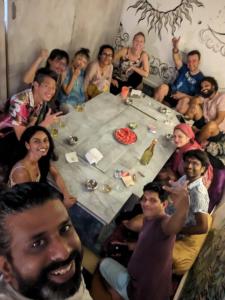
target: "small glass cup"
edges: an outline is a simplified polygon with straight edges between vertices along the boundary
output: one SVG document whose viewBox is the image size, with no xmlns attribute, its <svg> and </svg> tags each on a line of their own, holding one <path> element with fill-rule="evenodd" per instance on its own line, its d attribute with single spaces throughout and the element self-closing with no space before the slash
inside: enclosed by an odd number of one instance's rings
<svg viewBox="0 0 225 300">
<path fill-rule="evenodd" d="M 74 107 L 77 112 L 83 112 L 85 107 L 85 104 L 83 103 L 79 103 L 74 106 Z"/>
<path fill-rule="evenodd" d="M 58 128 L 54 127 L 52 127 L 50 131 L 52 138 L 56 138 L 58 135 Z"/>
<path fill-rule="evenodd" d="M 124 102 L 128 97 L 129 91 L 129 87 L 125 86 L 124 85 L 121 89 L 121 94 L 120 92 L 121 98 Z"/>
</svg>

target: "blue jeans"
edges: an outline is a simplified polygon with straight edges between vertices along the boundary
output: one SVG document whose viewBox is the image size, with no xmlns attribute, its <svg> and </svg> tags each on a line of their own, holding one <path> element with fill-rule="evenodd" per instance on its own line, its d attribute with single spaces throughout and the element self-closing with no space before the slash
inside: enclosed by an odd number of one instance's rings
<svg viewBox="0 0 225 300">
<path fill-rule="evenodd" d="M 127 293 L 127 288 L 130 278 L 127 269 L 112 258 L 105 258 L 100 264 L 100 272 L 103 277 L 112 288 L 117 291 L 124 300 L 129 300 Z"/>
</svg>

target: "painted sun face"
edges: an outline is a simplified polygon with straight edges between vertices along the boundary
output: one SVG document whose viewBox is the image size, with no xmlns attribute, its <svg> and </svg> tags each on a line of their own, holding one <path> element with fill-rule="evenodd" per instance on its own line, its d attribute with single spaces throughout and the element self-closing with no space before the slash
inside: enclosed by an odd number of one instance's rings
<svg viewBox="0 0 225 300">
<path fill-rule="evenodd" d="M 198 0 L 183 0 L 161 1 L 157 1 L 137 0 L 134 4 L 129 6 L 128 9 L 136 9 L 136 13 L 141 13 L 140 19 L 139 17 L 138 22 L 139 24 L 142 20 L 147 22 L 148 32 L 154 29 L 157 34 L 158 32 L 158 36 L 161 40 L 161 33 L 162 29 L 166 29 L 167 32 L 170 26 L 172 35 L 174 35 L 175 31 L 180 28 L 182 22 L 186 19 L 190 22 L 192 21 L 190 14 L 193 10 L 193 6 L 201 7 L 204 6 L 203 3 Z"/>
</svg>

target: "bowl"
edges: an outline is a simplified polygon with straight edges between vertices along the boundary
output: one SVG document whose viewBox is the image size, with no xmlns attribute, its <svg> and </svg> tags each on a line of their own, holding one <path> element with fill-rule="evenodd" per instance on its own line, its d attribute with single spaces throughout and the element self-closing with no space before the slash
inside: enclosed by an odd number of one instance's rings
<svg viewBox="0 0 225 300">
<path fill-rule="evenodd" d="M 167 135 L 166 133 L 166 138 L 167 140 L 171 140 L 173 138 L 173 134 L 168 133 Z"/>
<path fill-rule="evenodd" d="M 159 110 L 160 113 L 166 114 L 167 112 L 168 111 L 166 107 L 160 107 Z"/>
<path fill-rule="evenodd" d="M 86 181 L 86 187 L 88 191 L 95 191 L 93 190 L 97 189 L 98 185 L 97 181 L 94 179 L 90 179 Z"/>
<path fill-rule="evenodd" d="M 128 127 L 133 130 L 137 128 L 138 126 L 139 125 L 135 122 L 130 122 L 129 124 L 128 122 Z"/>
<path fill-rule="evenodd" d="M 134 102 L 133 101 L 131 98 L 127 98 L 125 101 L 125 104 L 130 105 Z"/>
<path fill-rule="evenodd" d="M 101 191 L 105 193 L 109 193 L 112 189 L 112 187 L 108 184 L 103 184 L 101 187 Z"/>
<path fill-rule="evenodd" d="M 78 137 L 74 136 L 69 136 L 67 139 L 67 143 L 70 145 L 75 145 L 78 141 Z"/>
</svg>

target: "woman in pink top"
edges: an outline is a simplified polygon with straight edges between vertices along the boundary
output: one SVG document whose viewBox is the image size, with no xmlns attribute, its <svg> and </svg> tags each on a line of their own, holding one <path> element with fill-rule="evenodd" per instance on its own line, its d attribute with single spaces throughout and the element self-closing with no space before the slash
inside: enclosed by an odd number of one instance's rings
<svg viewBox="0 0 225 300">
<path fill-rule="evenodd" d="M 114 50 L 112 46 L 108 45 L 102 45 L 99 50 L 98 57 L 99 58 L 95 61 L 90 63 L 87 68 L 84 83 L 84 89 L 87 100 L 92 98 L 103 92 L 109 92 L 111 82 L 112 78 L 113 67 L 112 62 L 114 55 Z"/>
</svg>

